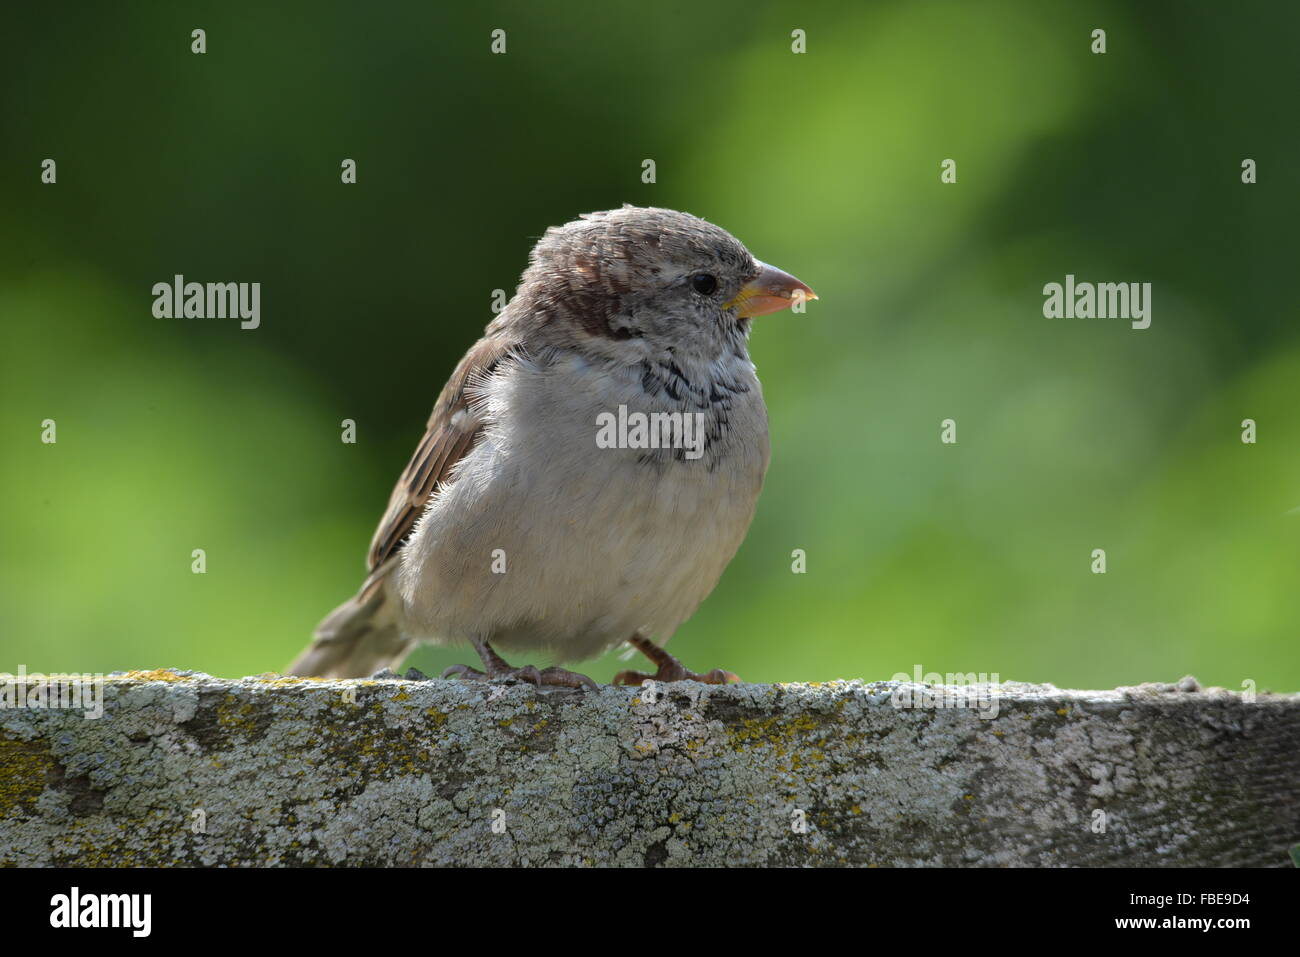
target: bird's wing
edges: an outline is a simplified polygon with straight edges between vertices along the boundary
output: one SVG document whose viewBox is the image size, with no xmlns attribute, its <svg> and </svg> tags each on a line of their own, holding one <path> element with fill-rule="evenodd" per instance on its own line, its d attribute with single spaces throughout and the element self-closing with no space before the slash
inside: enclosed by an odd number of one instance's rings
<svg viewBox="0 0 1300 957">
<path fill-rule="evenodd" d="M 498 334 L 481 339 L 463 358 L 442 390 L 428 421 L 426 431 L 394 489 L 386 511 L 372 540 L 368 560 L 371 576 L 362 592 L 368 592 L 381 576 L 381 567 L 399 551 L 435 490 L 447 481 L 452 468 L 469 452 L 483 431 L 483 424 L 471 409 L 474 390 L 504 362 L 510 361 L 518 355 L 520 342 L 508 335 Z"/>
</svg>

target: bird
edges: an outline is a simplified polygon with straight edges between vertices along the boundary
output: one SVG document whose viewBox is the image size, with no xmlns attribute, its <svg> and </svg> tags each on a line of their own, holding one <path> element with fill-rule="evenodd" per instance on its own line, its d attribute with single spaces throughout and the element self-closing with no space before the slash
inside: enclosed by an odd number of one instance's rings
<svg viewBox="0 0 1300 957">
<path fill-rule="evenodd" d="M 395 487 L 369 547 L 367 577 L 357 593 L 325 617 L 287 674 L 333 678 L 364 677 L 395 666 L 418 644 L 471 645 L 483 666 L 453 665 L 442 676 L 467 680 L 518 680 L 541 686 L 593 689 L 591 677 L 558 666 L 510 665 L 499 652 L 546 655 L 561 663 L 590 659 L 626 643 L 649 658 L 655 672 L 621 671 L 613 684 L 694 680 L 717 685 L 740 680 L 730 671 L 691 672 L 662 646 L 715 588 L 748 531 L 771 457 L 767 411 L 748 345 L 751 320 L 817 297 L 811 288 L 788 273 L 759 261 L 730 232 L 686 212 L 628 204 L 548 228 L 535 245 L 514 295 L 456 367 L 437 400 L 424 434 Z"/>
</svg>

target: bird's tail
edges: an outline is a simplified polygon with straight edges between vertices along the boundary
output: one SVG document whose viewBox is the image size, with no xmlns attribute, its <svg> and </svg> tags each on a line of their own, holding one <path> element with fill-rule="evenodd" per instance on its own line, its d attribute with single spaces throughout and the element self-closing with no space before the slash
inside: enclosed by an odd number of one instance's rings
<svg viewBox="0 0 1300 957">
<path fill-rule="evenodd" d="M 379 582 L 377 587 L 368 587 L 327 615 L 317 628 L 312 642 L 289 667 L 287 673 L 292 675 L 337 678 L 367 677 L 386 667 L 395 667 L 408 653 L 411 643 L 403 637 L 396 619 L 393 600 L 388 597 L 383 583 Z"/>
</svg>

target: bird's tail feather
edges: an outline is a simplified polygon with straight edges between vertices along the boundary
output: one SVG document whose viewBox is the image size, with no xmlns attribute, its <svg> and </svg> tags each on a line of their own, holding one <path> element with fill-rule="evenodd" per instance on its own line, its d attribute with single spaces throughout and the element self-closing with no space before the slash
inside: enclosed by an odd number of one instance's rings
<svg viewBox="0 0 1300 957">
<path fill-rule="evenodd" d="M 386 667 L 395 667 L 408 653 L 411 643 L 402 636 L 395 617 L 392 600 L 387 597 L 381 583 L 381 587 L 365 589 L 327 615 L 317 628 L 312 642 L 289 667 L 287 673 L 292 675 L 337 678 L 367 677 Z"/>
</svg>

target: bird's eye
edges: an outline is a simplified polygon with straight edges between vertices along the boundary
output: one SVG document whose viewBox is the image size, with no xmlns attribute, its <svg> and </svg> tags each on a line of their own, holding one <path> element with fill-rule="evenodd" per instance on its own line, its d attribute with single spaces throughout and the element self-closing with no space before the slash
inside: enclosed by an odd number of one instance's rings
<svg viewBox="0 0 1300 957">
<path fill-rule="evenodd" d="M 710 295 L 717 289 L 717 281 L 715 277 L 709 274 L 696 274 L 691 277 L 691 283 L 694 290 L 701 295 Z"/>
</svg>

